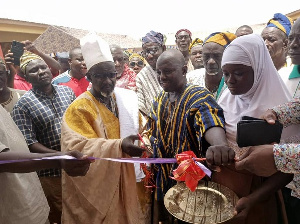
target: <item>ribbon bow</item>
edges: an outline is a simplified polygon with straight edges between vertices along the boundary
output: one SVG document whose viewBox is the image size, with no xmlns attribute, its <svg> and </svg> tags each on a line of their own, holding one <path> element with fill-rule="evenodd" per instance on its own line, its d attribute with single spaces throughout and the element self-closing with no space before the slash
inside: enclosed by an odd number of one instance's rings
<svg viewBox="0 0 300 224">
<path fill-rule="evenodd" d="M 194 192 L 198 184 L 199 179 L 200 180 L 206 175 L 210 176 L 211 175 L 211 171 L 207 169 L 204 165 L 196 161 L 202 161 L 206 159 L 202 158 L 197 158 L 193 151 L 186 151 L 176 155 L 177 163 L 179 164 L 178 168 L 172 171 L 173 177 L 170 177 L 173 179 L 179 181 L 185 181 L 186 186 L 193 192 Z"/>
</svg>

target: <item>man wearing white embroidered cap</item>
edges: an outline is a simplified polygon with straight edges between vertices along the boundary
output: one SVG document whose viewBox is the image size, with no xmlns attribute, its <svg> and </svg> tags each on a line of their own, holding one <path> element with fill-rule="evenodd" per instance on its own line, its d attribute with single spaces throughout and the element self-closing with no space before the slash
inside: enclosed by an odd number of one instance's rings
<svg viewBox="0 0 300 224">
<path fill-rule="evenodd" d="M 87 78 L 91 81 L 92 85 L 91 89 L 80 95 L 69 107 L 66 111 L 63 120 L 61 137 L 62 151 L 67 151 L 75 149 L 84 153 L 89 156 L 101 158 L 115 158 L 135 156 L 140 156 L 144 150 L 134 144 L 134 141 L 139 139 L 137 135 L 139 127 L 137 100 L 135 93 L 130 90 L 115 88 L 116 78 L 116 71 L 112 56 L 108 45 L 105 41 L 95 34 L 91 33 L 80 40 L 82 54 L 84 58 L 88 69 Z M 133 165 L 128 163 L 120 163 L 102 160 L 96 160 L 95 164 L 84 178 L 71 178 L 63 174 L 63 208 L 62 223 L 67 224 L 105 223 L 132 224 L 141 223 L 140 218 L 140 207 L 137 195 L 135 173 Z"/>
</svg>

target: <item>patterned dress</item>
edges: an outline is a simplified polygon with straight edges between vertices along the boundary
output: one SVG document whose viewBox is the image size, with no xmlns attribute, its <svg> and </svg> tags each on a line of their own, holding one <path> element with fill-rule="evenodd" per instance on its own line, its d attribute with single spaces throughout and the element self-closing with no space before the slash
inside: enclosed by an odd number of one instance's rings
<svg viewBox="0 0 300 224">
<path fill-rule="evenodd" d="M 294 173 L 293 185 L 289 184 L 289 187 L 293 189 L 292 196 L 300 198 L 300 145 L 298 141 L 298 144 L 275 144 L 273 149 L 275 162 L 277 169 L 283 172 L 288 173 Z M 300 98 L 295 98 L 290 102 L 273 108 L 277 115 L 279 121 L 286 126 L 290 124 L 300 124 Z M 299 133 L 300 131 L 300 125 L 299 127 Z"/>
<path fill-rule="evenodd" d="M 120 78 L 118 80 L 117 78 L 116 87 L 122 88 L 129 89 L 136 91 L 136 80 L 135 82 L 136 77 L 136 73 L 125 64 L 124 66 L 124 70 Z"/>
</svg>

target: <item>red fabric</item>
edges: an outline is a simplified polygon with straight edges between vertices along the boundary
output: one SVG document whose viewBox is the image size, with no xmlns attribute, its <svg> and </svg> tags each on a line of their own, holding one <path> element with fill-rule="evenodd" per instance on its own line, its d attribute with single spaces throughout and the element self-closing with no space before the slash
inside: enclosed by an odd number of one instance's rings
<svg viewBox="0 0 300 224">
<path fill-rule="evenodd" d="M 191 38 L 192 34 L 191 31 L 190 31 L 187 29 L 181 29 L 176 32 L 175 37 L 181 32 L 184 31 L 188 33 Z"/>
<path fill-rule="evenodd" d="M 152 170 L 148 168 L 146 164 L 141 163 L 140 166 L 143 171 L 145 175 L 144 180 L 143 178 L 144 185 L 146 189 L 151 191 L 152 192 L 153 192 L 156 186 L 155 184 L 154 175 L 151 171 Z M 149 158 L 147 153 L 146 151 L 142 154 L 141 158 Z M 145 146 L 141 146 L 141 147 L 146 149 Z"/>
<path fill-rule="evenodd" d="M 196 155 L 191 151 L 186 151 L 176 155 L 177 163 L 179 164 L 178 168 L 172 171 L 174 177 L 170 177 L 178 181 L 185 181 L 186 186 L 193 192 L 194 192 L 198 184 L 198 181 L 202 179 L 206 174 L 204 172 L 199 166 L 195 164 L 195 162 L 193 158 L 196 158 Z"/>
<path fill-rule="evenodd" d="M 59 85 L 64 85 L 70 87 L 74 92 L 77 98 L 80 94 L 81 94 L 86 91 L 89 85 L 89 81 L 84 77 L 79 80 L 73 77 L 71 77 L 71 78 L 68 82 L 64 83 L 60 83 Z"/>
<path fill-rule="evenodd" d="M 135 82 L 136 77 L 136 73 L 131 69 L 129 68 L 127 64 L 124 65 L 124 70 L 120 78 L 118 80 L 117 78 L 116 87 L 118 87 L 128 89 L 135 90 L 136 86 L 136 80 Z"/>
<path fill-rule="evenodd" d="M 28 91 L 28 90 L 32 89 L 32 87 L 31 83 L 30 83 L 25 80 L 26 79 L 22 77 L 17 74 L 15 74 L 14 79 L 14 88 L 17 89 L 24 90 Z"/>
</svg>

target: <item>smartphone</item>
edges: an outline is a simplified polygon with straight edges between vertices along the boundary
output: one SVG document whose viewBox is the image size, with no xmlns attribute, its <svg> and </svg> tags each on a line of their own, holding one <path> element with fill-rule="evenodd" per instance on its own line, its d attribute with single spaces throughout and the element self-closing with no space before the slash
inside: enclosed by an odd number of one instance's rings
<svg viewBox="0 0 300 224">
<path fill-rule="evenodd" d="M 282 124 L 278 122 L 278 119 L 275 124 L 271 124 L 267 123 L 267 121 L 261 119 L 255 120 L 251 120 L 247 119 L 249 120 L 243 120 L 238 122 L 237 125 L 237 135 L 236 137 L 238 146 L 241 147 L 255 146 L 260 145 L 276 143 L 280 142 L 283 126 Z"/>
<path fill-rule="evenodd" d="M 242 116 L 242 118 L 241 120 L 245 121 L 243 120 L 256 121 L 265 121 L 262 119 L 257 118 L 248 116 Z"/>
<path fill-rule="evenodd" d="M 13 52 L 14 61 L 14 65 L 20 66 L 20 57 L 23 55 L 24 49 L 25 44 L 22 43 L 14 40 L 12 41 L 11 50 L 12 54 Z"/>
</svg>

